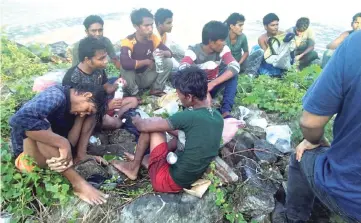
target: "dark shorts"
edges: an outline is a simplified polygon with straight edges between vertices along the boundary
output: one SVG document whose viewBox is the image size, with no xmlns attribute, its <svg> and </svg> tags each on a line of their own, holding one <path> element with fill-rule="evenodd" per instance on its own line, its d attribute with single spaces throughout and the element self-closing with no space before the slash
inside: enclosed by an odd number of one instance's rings
<svg viewBox="0 0 361 223">
<path fill-rule="evenodd" d="M 182 187 L 181 187 L 175 183 L 170 174 L 169 170 L 170 164 L 167 163 L 166 157 L 168 153 L 168 146 L 166 142 L 160 144 L 155 148 L 151 151 L 150 155 L 149 164 L 149 173 L 153 189 L 158 192 L 172 193 L 176 193 L 182 190 Z"/>
</svg>

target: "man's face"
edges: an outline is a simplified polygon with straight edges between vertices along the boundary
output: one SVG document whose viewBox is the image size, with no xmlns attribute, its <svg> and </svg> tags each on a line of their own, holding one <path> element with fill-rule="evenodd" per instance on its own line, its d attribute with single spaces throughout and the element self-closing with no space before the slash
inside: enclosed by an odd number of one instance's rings
<svg viewBox="0 0 361 223">
<path fill-rule="evenodd" d="M 187 96 L 182 93 L 177 89 L 176 88 L 176 93 L 177 93 L 179 100 L 180 98 L 181 103 L 184 107 L 188 107 L 192 106 L 192 96 L 188 95 Z"/>
<path fill-rule="evenodd" d="M 153 26 L 154 20 L 151 18 L 145 17 L 147 18 L 143 18 L 143 23 L 141 25 L 137 26 L 135 24 L 135 27 L 137 31 L 141 36 L 145 38 L 149 38 L 153 33 Z"/>
<path fill-rule="evenodd" d="M 107 53 L 105 49 L 103 50 L 97 50 L 95 54 L 95 56 L 90 59 L 87 58 L 85 59 L 87 64 L 92 68 L 95 69 L 102 69 L 106 68 L 108 61 L 107 57 Z"/>
<path fill-rule="evenodd" d="M 159 28 L 164 32 L 170 33 L 172 30 L 173 26 L 172 22 L 173 24 L 173 18 L 167 18 L 164 23 L 159 25 Z"/>
<path fill-rule="evenodd" d="M 296 35 L 298 36 L 302 36 L 302 35 L 306 30 L 305 31 L 299 30 L 296 29 Z"/>
<path fill-rule="evenodd" d="M 88 92 L 83 93 L 79 93 L 75 92 L 73 96 L 72 104 L 71 105 L 71 109 L 70 113 L 74 115 L 78 115 L 81 117 L 83 117 L 87 115 L 92 115 L 96 113 L 97 111 L 95 104 L 91 101 L 92 93 Z"/>
<path fill-rule="evenodd" d="M 99 38 L 103 37 L 103 26 L 99 23 L 95 23 L 91 25 L 90 26 L 86 32 L 88 36 L 94 37 L 98 39 L 101 39 Z"/>
<path fill-rule="evenodd" d="M 230 27 L 232 31 L 233 32 L 237 35 L 241 35 L 243 30 L 244 24 L 244 22 L 239 21 L 234 25 L 230 25 Z"/>
<path fill-rule="evenodd" d="M 361 30 L 361 17 L 357 17 L 355 21 L 352 22 L 352 29 L 355 30 Z"/>
<path fill-rule="evenodd" d="M 277 35 L 279 27 L 279 21 L 274 21 L 269 24 L 265 26 L 265 28 L 268 34 L 275 35 Z"/>
<path fill-rule="evenodd" d="M 209 45 L 212 50 L 213 51 L 218 53 L 222 52 L 223 49 L 226 44 L 225 40 L 219 40 L 215 41 L 210 41 Z"/>
</svg>

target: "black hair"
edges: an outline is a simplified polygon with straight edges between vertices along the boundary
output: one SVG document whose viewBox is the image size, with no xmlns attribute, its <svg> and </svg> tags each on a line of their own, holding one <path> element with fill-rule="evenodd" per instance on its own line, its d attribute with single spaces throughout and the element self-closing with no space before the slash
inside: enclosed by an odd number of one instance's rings
<svg viewBox="0 0 361 223">
<path fill-rule="evenodd" d="M 95 56 L 96 51 L 101 50 L 106 50 L 106 47 L 103 41 L 99 39 L 90 36 L 81 40 L 79 44 L 79 61 L 83 62 L 86 56 L 89 60 L 90 59 Z"/>
<path fill-rule="evenodd" d="M 132 11 L 130 17 L 131 17 L 131 21 L 133 25 L 137 25 L 138 26 L 142 24 L 143 22 L 143 18 L 154 18 L 153 15 L 148 9 L 144 8 L 139 8 L 141 9 L 136 9 Z"/>
<path fill-rule="evenodd" d="M 274 21 L 279 21 L 279 17 L 274 13 L 270 13 L 268 14 L 265 16 L 264 16 L 263 20 L 263 24 L 266 26 L 273 22 Z"/>
<path fill-rule="evenodd" d="M 181 93 L 185 95 L 190 94 L 194 96 L 200 100 L 202 100 L 206 99 L 207 95 L 208 85 L 207 78 L 207 74 L 201 69 L 194 65 L 193 65 L 180 70 L 176 73 L 173 76 L 173 80 L 172 80 L 174 88 L 178 89 Z"/>
<path fill-rule="evenodd" d="M 310 22 L 309 18 L 303 17 L 302 17 L 298 19 L 296 23 L 296 29 L 301 32 L 303 32 L 307 30 L 310 24 Z"/>
<path fill-rule="evenodd" d="M 202 43 L 206 45 L 208 45 L 210 41 L 224 40 L 227 38 L 228 34 L 228 27 L 223 23 L 219 21 L 210 21 L 203 27 L 202 34 Z"/>
<path fill-rule="evenodd" d="M 155 21 L 156 25 L 162 24 L 167 20 L 165 19 L 172 18 L 173 18 L 173 14 L 171 10 L 162 8 L 161 8 L 157 10 L 154 16 Z"/>
<path fill-rule="evenodd" d="M 227 25 L 229 29 L 230 25 L 236 25 L 238 21 L 239 22 L 243 22 L 245 21 L 245 17 L 241 14 L 237 13 L 232 13 L 227 19 L 225 22 Z"/>
<path fill-rule="evenodd" d="M 361 12 L 360 12 L 358 13 L 357 13 L 353 16 L 352 21 L 352 23 L 356 21 L 358 17 L 361 17 Z"/>
<path fill-rule="evenodd" d="M 91 102 L 95 105 L 97 111 L 95 115 L 96 115 L 96 118 L 97 122 L 101 122 L 103 117 L 106 113 L 107 109 L 106 97 L 107 95 L 102 85 L 97 85 L 85 83 L 81 83 L 83 84 L 79 84 L 74 87 L 75 92 L 80 93 L 84 93 L 88 92 L 92 93 L 92 97 L 90 98 Z"/>
<path fill-rule="evenodd" d="M 98 23 L 102 25 L 102 26 L 104 25 L 104 21 L 103 20 L 100 16 L 96 15 L 92 15 L 88 16 L 84 21 L 83 24 L 86 30 L 88 30 L 89 27 L 93 24 Z"/>
</svg>

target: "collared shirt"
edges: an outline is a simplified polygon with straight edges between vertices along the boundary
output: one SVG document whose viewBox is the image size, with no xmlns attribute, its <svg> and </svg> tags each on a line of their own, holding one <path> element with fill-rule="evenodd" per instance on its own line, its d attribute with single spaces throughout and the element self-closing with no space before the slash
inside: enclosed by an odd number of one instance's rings
<svg viewBox="0 0 361 223">
<path fill-rule="evenodd" d="M 46 130 L 51 127 L 53 132 L 66 138 L 73 125 L 75 120 L 75 116 L 70 114 L 70 94 L 69 87 L 57 86 L 51 86 L 33 98 L 24 105 L 10 118 L 9 123 L 11 127 L 11 138 L 14 155 L 17 157 L 23 150 L 23 140 L 28 137 L 25 135 L 26 131 L 35 131 Z"/>
</svg>

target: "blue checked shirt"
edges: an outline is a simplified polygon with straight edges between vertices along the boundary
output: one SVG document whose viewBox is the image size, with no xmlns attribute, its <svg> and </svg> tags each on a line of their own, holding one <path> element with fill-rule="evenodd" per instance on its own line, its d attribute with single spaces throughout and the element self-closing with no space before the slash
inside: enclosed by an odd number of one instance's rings
<svg viewBox="0 0 361 223">
<path fill-rule="evenodd" d="M 33 131 L 46 130 L 51 127 L 53 132 L 66 138 L 74 123 L 75 116 L 70 114 L 70 96 L 69 87 L 59 86 L 51 86 L 36 96 L 31 100 L 25 104 L 10 118 L 9 123 L 11 127 L 11 138 L 14 154 L 16 157 L 23 152 L 23 140 L 28 136 L 24 135 L 26 131 Z"/>
</svg>

